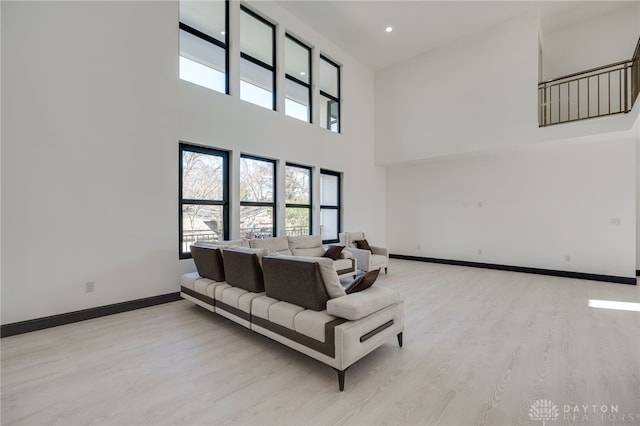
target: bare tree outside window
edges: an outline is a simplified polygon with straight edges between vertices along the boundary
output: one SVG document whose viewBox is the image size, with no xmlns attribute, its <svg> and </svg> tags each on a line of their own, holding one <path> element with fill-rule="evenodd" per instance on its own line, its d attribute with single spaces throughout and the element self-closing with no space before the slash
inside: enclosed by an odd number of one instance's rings
<svg viewBox="0 0 640 426">
<path fill-rule="evenodd" d="M 302 166 L 287 164 L 285 171 L 286 212 L 285 213 L 286 234 L 290 236 L 311 235 L 311 168 Z"/>
<path fill-rule="evenodd" d="M 225 225 L 226 189 L 227 181 L 226 170 L 227 154 L 223 152 L 181 145 L 181 186 L 180 190 L 181 218 L 180 252 L 182 256 L 188 254 L 190 245 L 197 241 L 215 241 L 225 238 Z"/>
<path fill-rule="evenodd" d="M 275 161 L 247 156 L 242 156 L 240 160 L 240 234 L 241 238 L 267 238 L 275 235 Z"/>
</svg>

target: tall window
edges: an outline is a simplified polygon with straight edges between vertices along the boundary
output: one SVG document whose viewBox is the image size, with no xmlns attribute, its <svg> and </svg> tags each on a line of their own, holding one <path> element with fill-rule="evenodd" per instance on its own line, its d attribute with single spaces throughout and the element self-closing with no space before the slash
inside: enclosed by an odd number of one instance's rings
<svg viewBox="0 0 640 426">
<path fill-rule="evenodd" d="M 320 87 L 320 123 L 321 127 L 325 128 L 337 133 L 341 132 L 340 109 L 340 66 L 321 54 L 320 59 L 319 79 Z"/>
<path fill-rule="evenodd" d="M 275 81 L 275 26 L 266 20 L 245 7 L 241 5 L 240 20 L 240 98 L 244 100 L 269 109 L 276 110 Z"/>
<path fill-rule="evenodd" d="M 339 238 L 339 232 L 341 232 L 341 177 L 340 173 L 326 170 L 321 170 L 320 179 L 320 223 L 322 240 L 326 243 L 334 242 L 338 242 Z"/>
<path fill-rule="evenodd" d="M 303 121 L 311 122 L 311 49 L 287 33 L 285 40 L 285 114 Z"/>
<path fill-rule="evenodd" d="M 179 148 L 179 248 L 180 259 L 190 257 L 190 245 L 197 241 L 212 241 L 229 239 L 228 225 L 228 197 L 229 193 L 228 158 L 228 152 L 190 145 L 180 143 Z"/>
<path fill-rule="evenodd" d="M 276 215 L 275 208 L 275 190 L 276 186 L 275 175 L 275 161 L 246 155 L 242 155 L 240 161 L 240 236 L 247 239 L 272 237 L 276 235 L 275 219 Z"/>
<path fill-rule="evenodd" d="M 228 40 L 227 35 L 228 5 L 226 0 L 200 1 L 180 0 L 180 47 L 179 70 L 180 78 L 222 93 L 228 93 L 228 55 L 227 50 Z"/>
<path fill-rule="evenodd" d="M 311 201 L 312 197 L 311 186 L 311 176 L 312 168 L 293 164 L 287 164 L 285 168 L 286 218 L 285 216 L 286 232 L 286 236 L 292 236 L 311 235 L 312 231 L 312 225 L 311 220 L 312 208 Z"/>
</svg>

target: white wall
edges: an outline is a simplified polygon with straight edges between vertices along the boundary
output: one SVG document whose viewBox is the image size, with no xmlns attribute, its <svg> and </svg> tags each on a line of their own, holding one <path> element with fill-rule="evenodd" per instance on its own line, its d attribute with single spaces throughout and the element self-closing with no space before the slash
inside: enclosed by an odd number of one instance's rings
<svg viewBox="0 0 640 426">
<path fill-rule="evenodd" d="M 373 165 L 373 73 L 273 4 L 258 2 L 255 6 L 268 12 L 271 18 L 295 31 L 343 64 L 343 135 L 337 135 L 285 116 L 178 80 L 178 6 L 176 2 L 2 2 L 2 290 L 2 324 L 178 291 L 179 275 L 194 268 L 191 260 L 178 261 L 178 140 L 233 150 L 234 157 L 245 152 L 344 172 L 345 229 L 364 229 L 377 241 L 385 242 L 384 196 L 375 197 L 361 188 L 376 187 L 376 193 L 384 194 L 385 170 Z M 95 281 L 96 292 L 85 294 L 84 282 Z"/>
<path fill-rule="evenodd" d="M 376 159 L 379 164 L 390 164 L 401 161 L 523 144 L 530 141 L 537 127 L 538 33 L 538 22 L 536 13 L 531 13 L 441 47 L 376 73 Z"/>
<path fill-rule="evenodd" d="M 640 34 L 640 2 L 625 2 L 623 7 L 618 8 L 604 15 L 598 15 L 575 24 L 555 31 L 544 33 L 543 41 L 543 74 L 545 80 L 555 78 L 631 58 Z"/>
<path fill-rule="evenodd" d="M 635 196 L 636 192 L 635 141 L 626 134 L 619 138 L 534 147 L 519 151 L 463 156 L 394 166 L 387 169 L 388 242 L 391 252 L 419 256 L 600 274 L 633 277 L 635 268 Z M 620 219 L 620 225 L 612 225 L 612 219 Z"/>
<path fill-rule="evenodd" d="M 629 277 L 634 276 L 636 261 L 636 146 L 639 136 L 631 130 L 640 110 L 638 104 L 632 113 L 541 129 L 537 125 L 538 23 L 536 14 L 528 14 L 395 65 L 376 74 L 376 161 L 387 166 L 387 239 L 391 253 Z M 552 43 L 545 37 L 545 49 Z"/>
</svg>

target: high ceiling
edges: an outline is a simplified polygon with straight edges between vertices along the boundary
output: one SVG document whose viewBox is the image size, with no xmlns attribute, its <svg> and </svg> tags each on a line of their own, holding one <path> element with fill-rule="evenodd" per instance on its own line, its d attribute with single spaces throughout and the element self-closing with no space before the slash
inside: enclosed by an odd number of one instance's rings
<svg viewBox="0 0 640 426">
<path fill-rule="evenodd" d="M 550 32 L 630 4 L 624 1 L 426 1 L 318 0 L 279 0 L 278 4 L 374 70 L 382 69 L 390 65 L 527 12 L 538 11 L 543 32 Z M 394 27 L 390 34 L 384 31 L 387 26 Z"/>
</svg>

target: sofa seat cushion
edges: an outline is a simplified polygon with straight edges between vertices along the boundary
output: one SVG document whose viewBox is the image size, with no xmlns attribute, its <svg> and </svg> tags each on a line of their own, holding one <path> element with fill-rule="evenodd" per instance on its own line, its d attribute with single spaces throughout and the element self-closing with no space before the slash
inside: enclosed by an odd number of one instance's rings
<svg viewBox="0 0 640 426">
<path fill-rule="evenodd" d="M 181 287 L 185 287 L 191 290 L 195 290 L 195 282 L 200 279 L 201 279 L 200 275 L 196 272 L 191 272 L 193 273 L 187 273 L 182 275 L 180 281 L 180 285 Z"/>
<path fill-rule="evenodd" d="M 269 307 L 274 304 L 279 302 L 278 300 L 269 297 L 265 295 L 260 295 L 252 300 L 251 307 L 251 315 L 259 317 L 268 321 L 269 317 Z"/>
<path fill-rule="evenodd" d="M 294 319 L 296 315 L 305 310 L 305 308 L 286 302 L 280 301 L 269 306 L 268 313 L 269 317 L 268 320 L 273 323 L 278 324 L 291 330 L 295 330 Z"/>
<path fill-rule="evenodd" d="M 197 292 L 201 294 L 206 295 L 208 294 L 208 287 L 211 286 L 216 286 L 216 284 L 222 284 L 215 281 L 205 278 L 200 278 L 195 282 L 194 289 Z"/>
<path fill-rule="evenodd" d="M 225 290 L 230 288 L 233 287 L 226 283 L 223 284 L 218 286 L 214 288 L 214 299 L 218 301 L 222 301 L 223 299 L 223 294 Z"/>
<path fill-rule="evenodd" d="M 334 268 L 339 274 L 353 270 L 353 266 L 352 261 L 351 259 L 339 259 L 334 261 L 333 262 L 333 266 Z"/>
<path fill-rule="evenodd" d="M 322 257 L 326 251 L 322 244 L 321 236 L 306 236 L 288 237 L 288 243 L 291 253 L 295 256 Z"/>
<path fill-rule="evenodd" d="M 220 299 L 215 299 L 220 301 L 225 304 L 234 308 L 239 308 L 239 301 L 241 297 L 249 293 L 249 292 L 241 288 L 231 286 L 222 290 Z"/>
<path fill-rule="evenodd" d="M 237 308 L 247 313 L 251 313 L 252 304 L 254 300 L 260 297 L 265 296 L 265 292 L 257 293 L 251 292 L 247 292 L 247 293 L 239 297 L 238 302 Z"/>
<path fill-rule="evenodd" d="M 211 298 L 215 299 L 215 289 L 220 286 L 224 286 L 225 287 L 229 285 L 225 282 L 213 282 L 208 285 L 206 292 L 207 296 L 211 297 Z"/>
<path fill-rule="evenodd" d="M 399 293 L 393 290 L 382 287 L 371 287 L 363 291 L 350 294 L 343 297 L 333 299 L 327 302 L 327 313 L 334 316 L 351 320 L 356 320 L 365 317 L 386 307 L 400 302 L 401 300 Z"/>
<path fill-rule="evenodd" d="M 327 311 L 316 311 L 307 309 L 300 312 L 294 317 L 294 323 L 295 331 L 306 336 L 325 343 L 325 325 L 337 318 L 328 314 Z"/>
<path fill-rule="evenodd" d="M 249 240 L 250 247 L 255 248 L 266 249 L 268 252 L 268 254 L 272 254 L 276 253 L 286 255 L 293 255 L 289 247 L 288 241 L 287 237 L 274 237 L 276 238 L 254 239 Z"/>
<path fill-rule="evenodd" d="M 265 250 L 261 249 L 241 248 L 225 248 L 223 257 L 226 281 L 230 285 L 241 288 L 247 291 L 255 292 L 259 293 L 264 291 L 264 284 L 261 263 L 262 256 L 266 254 Z"/>
</svg>

